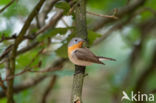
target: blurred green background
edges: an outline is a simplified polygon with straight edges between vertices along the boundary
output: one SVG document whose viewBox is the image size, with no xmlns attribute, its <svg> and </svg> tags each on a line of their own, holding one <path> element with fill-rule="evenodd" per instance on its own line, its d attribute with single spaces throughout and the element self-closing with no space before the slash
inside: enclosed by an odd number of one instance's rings
<svg viewBox="0 0 156 103">
<path fill-rule="evenodd" d="M 118 61 L 113 62 L 107 61 L 103 62 L 107 65 L 102 65 L 94 64 L 87 67 L 86 72 L 89 75 L 85 77 L 83 91 L 83 103 L 130 103 L 130 101 L 126 100 L 121 101 L 122 95 L 123 97 L 122 91 L 124 91 L 130 95 L 131 91 L 138 92 L 136 91 L 141 91 L 141 93 L 156 93 L 156 82 L 155 84 L 156 78 L 156 63 L 155 59 L 156 51 L 155 49 L 156 45 L 156 1 L 154 0 L 87 0 L 87 11 L 93 12 L 98 14 L 109 15 L 113 15 L 113 10 L 117 9 L 115 16 L 120 18 L 116 20 L 97 16 L 89 14 L 87 14 L 88 36 L 90 49 L 97 55 L 114 58 Z M 44 35 L 35 39 L 42 42 L 40 45 L 29 51 L 20 55 L 16 59 L 16 73 L 19 73 L 21 71 L 35 58 L 35 61 L 31 64 L 32 70 L 38 71 L 43 70 L 51 65 L 57 61 L 58 59 L 67 58 L 67 53 L 66 49 L 67 43 L 74 35 L 74 28 L 73 24 L 74 20 L 74 14 L 68 15 L 70 14 L 65 13 L 63 19 L 59 20 L 56 26 L 42 33 Z M 43 96 L 50 82 L 54 75 L 57 75 L 54 87 L 50 87 L 48 95 L 46 99 L 46 103 L 69 103 L 71 95 L 72 82 L 74 71 L 74 65 L 69 61 L 67 59 L 63 65 L 62 69 L 54 72 L 46 72 L 40 73 L 32 72 L 28 72 L 16 77 L 14 85 L 16 87 L 22 83 L 26 83 L 26 84 L 43 75 L 48 75 L 45 79 L 27 88 L 22 90 L 14 95 L 16 103 L 42 103 Z M 10 37 L 15 34 L 18 34 L 22 27 L 26 18 L 30 13 L 38 1 L 39 0 L 15 0 L 15 2 L 3 12 L 0 15 L 0 40 L 5 37 Z M 57 2 L 54 7 L 49 13 L 47 18 L 46 23 L 48 23 L 50 18 L 57 12 L 59 7 L 67 11 L 69 6 L 67 2 L 65 3 Z M 13 40 L 5 40 L 0 42 L 0 55 L 2 55 L 6 48 L 13 43 Z M 6 63 L 1 60 L 0 67 L 0 73 L 3 80 L 6 75 Z M 18 49 L 19 50 L 32 43 L 33 43 L 33 40 L 23 40 Z M 36 26 L 36 20 L 34 19 L 32 23 L 32 28 L 27 31 L 33 33 L 39 29 Z M 0 87 L 0 103 L 6 103 L 7 99 L 6 97 L 1 97 L 3 89 Z M 10 2 L 10 0 L 0 0 L 0 8 L 4 7 L 4 6 Z M 39 56 L 35 57 L 41 49 L 43 49 L 43 51 Z M 137 6 L 132 9 L 130 9 L 134 6 Z M 39 67 L 38 64 L 42 64 Z M 3 83 L 6 85 L 8 83 Z M 97 26 L 102 25 L 99 27 Z"/>
</svg>

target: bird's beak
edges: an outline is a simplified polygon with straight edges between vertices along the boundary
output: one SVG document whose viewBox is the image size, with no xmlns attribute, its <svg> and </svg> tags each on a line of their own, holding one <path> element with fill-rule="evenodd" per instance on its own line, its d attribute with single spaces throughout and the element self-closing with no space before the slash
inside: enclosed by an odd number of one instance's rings
<svg viewBox="0 0 156 103">
<path fill-rule="evenodd" d="M 82 39 L 80 42 L 82 46 L 85 41 L 85 40 Z"/>
<path fill-rule="evenodd" d="M 79 47 L 83 47 L 82 46 L 85 41 L 86 40 L 82 40 L 78 43 Z"/>
<path fill-rule="evenodd" d="M 81 42 L 84 43 L 86 41 L 82 39 Z"/>
<path fill-rule="evenodd" d="M 81 46 L 82 46 L 84 42 L 82 41 L 81 40 L 78 44 Z"/>
</svg>

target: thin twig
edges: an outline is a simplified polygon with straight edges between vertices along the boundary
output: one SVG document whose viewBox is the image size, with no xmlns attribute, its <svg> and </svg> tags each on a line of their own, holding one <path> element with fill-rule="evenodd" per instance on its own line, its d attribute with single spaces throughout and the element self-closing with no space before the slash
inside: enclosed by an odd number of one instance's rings
<svg viewBox="0 0 156 103">
<path fill-rule="evenodd" d="M 49 67 L 49 68 L 42 70 L 38 71 L 32 70 L 30 68 L 29 72 L 40 73 L 50 72 L 54 72 L 54 71 L 58 70 L 58 67 L 54 68 Z"/>
<path fill-rule="evenodd" d="M 9 45 L 0 56 L 0 61 L 8 55 L 11 50 L 13 46 L 14 45 Z"/>
<path fill-rule="evenodd" d="M 62 59 L 58 60 L 56 63 L 55 62 L 53 67 L 51 66 L 45 69 L 39 71 L 29 70 L 29 72 L 41 73 L 48 72 L 52 72 L 62 69 L 62 67 L 64 63 L 67 59 Z M 59 65 L 59 66 L 56 65 L 60 64 Z"/>
<path fill-rule="evenodd" d="M 7 88 L 4 84 L 3 80 L 2 79 L 0 75 L 0 85 L 2 88 L 5 94 L 6 96 L 7 94 Z"/>
<path fill-rule="evenodd" d="M 23 83 L 14 87 L 14 93 L 18 93 L 24 90 L 36 85 L 45 79 L 48 75 L 47 74 L 43 75 L 39 77 L 38 76 L 34 79 L 31 78 L 30 80 L 33 80 L 25 83 Z M 62 69 L 64 64 L 66 60 L 67 59 L 60 59 L 58 60 L 57 60 L 53 63 L 55 64 L 53 64 L 48 68 L 54 69 L 52 68 L 57 68 L 57 70 L 61 70 Z M 6 96 L 4 92 L 2 91 L 0 91 L 0 98 L 5 97 Z"/>
<path fill-rule="evenodd" d="M 60 10 L 59 12 L 55 13 L 55 14 L 50 20 L 48 24 L 44 26 L 34 34 L 37 35 L 45 31 L 50 28 L 51 28 L 55 27 L 53 26 L 56 25 L 57 21 L 61 19 L 63 16 L 64 10 Z M 72 1 L 68 3 L 70 4 L 69 5 L 72 7 L 74 4 Z"/>
<path fill-rule="evenodd" d="M 0 42 L 2 42 L 8 40 L 15 40 L 17 37 L 17 35 L 12 35 L 11 37 L 7 37 L 3 36 L 1 37 Z M 34 39 L 34 36 L 32 35 L 28 35 L 23 37 L 25 39 L 31 40 Z"/>
<path fill-rule="evenodd" d="M 61 19 L 63 23 L 64 23 L 66 27 L 70 27 L 69 26 L 65 20 L 64 19 L 63 17 L 62 19 Z"/>
<path fill-rule="evenodd" d="M 31 39 L 35 39 L 37 36 L 45 31 L 50 28 L 54 28 L 57 23 L 60 19 L 60 17 L 61 19 L 63 15 L 63 11 L 62 10 L 60 11 L 59 12 L 55 14 L 56 15 L 52 17 L 48 24 L 47 24 L 38 30 L 36 33 L 30 35 L 36 35 L 31 37 L 33 38 Z M 33 41 L 35 42 L 31 42 L 33 43 L 24 48 L 18 51 L 17 51 L 16 55 L 19 55 L 24 53 L 32 49 L 41 43 L 37 41 Z M 71 5 L 71 8 L 74 4 L 74 2 L 73 2 L 68 3 Z M 0 61 L 3 59 L 5 58 L 0 56 Z M 23 40 L 24 38 L 26 36 L 23 36 Z M 10 53 L 8 52 L 6 55 L 7 55 Z"/>
<path fill-rule="evenodd" d="M 113 15 L 108 15 L 98 14 L 93 12 L 87 11 L 88 14 L 101 17 L 108 18 L 117 19 L 119 18 Z"/>
<path fill-rule="evenodd" d="M 130 17 L 125 21 L 121 21 L 113 26 L 108 30 L 99 38 L 96 40 L 95 41 L 93 44 L 93 45 L 97 45 L 98 44 L 108 37 L 114 30 L 121 29 L 123 27 L 131 21 L 132 17 Z"/>
<path fill-rule="evenodd" d="M 48 77 L 48 75 L 44 75 L 40 76 L 36 76 L 35 78 L 31 78 L 28 82 L 26 79 L 26 82 L 24 82 L 15 86 L 14 87 L 14 94 L 17 93 L 19 93 L 34 86 L 35 86 L 47 78 L 45 77 Z M 4 91 L 0 91 L 0 98 L 2 98 L 6 96 L 5 92 Z"/>
<path fill-rule="evenodd" d="M 156 62 L 156 47 L 152 48 L 154 49 L 152 58 L 150 63 L 152 63 L 147 67 L 146 67 L 144 71 L 142 73 L 138 78 L 135 86 L 134 89 L 135 92 L 143 90 L 143 86 L 144 87 L 149 76 L 151 76 L 151 75 L 156 69 L 155 60 Z M 155 18 L 151 18 L 153 19 L 150 19 L 140 24 L 139 27 L 142 34 L 141 37 L 141 41 L 143 45 L 144 41 L 146 41 L 148 33 L 149 35 L 151 31 L 152 33 L 154 29 L 155 31 L 156 24 L 156 20 Z M 139 50 L 142 50 L 143 48 L 143 46 L 141 45 Z"/>
<path fill-rule="evenodd" d="M 151 62 L 151 65 L 148 67 L 146 69 L 139 77 L 136 83 L 136 85 L 134 89 L 134 90 L 137 94 L 138 91 L 141 91 L 144 86 L 144 85 L 146 82 L 148 77 L 155 71 L 156 67 L 155 63 L 156 59 L 156 49 L 155 47 L 153 58 Z"/>
<path fill-rule="evenodd" d="M 54 66 L 51 66 L 47 68 L 40 71 L 36 71 L 32 70 L 33 69 L 29 66 L 34 62 L 35 58 L 40 54 L 37 54 L 32 60 L 25 68 L 23 68 L 25 69 L 20 72 L 12 76 L 7 77 L 7 78 L 1 81 L 4 81 L 2 82 L 7 81 L 21 75 L 27 72 L 41 73 L 52 72 L 62 69 L 63 65 L 66 60 L 67 59 L 61 59 L 56 61 L 53 65 Z"/>
<path fill-rule="evenodd" d="M 34 34 L 37 35 L 45 31 L 51 27 L 51 25 L 56 25 L 58 19 L 62 18 L 64 10 L 63 12 L 63 10 L 59 10 L 61 11 L 54 14 L 56 15 L 53 16 L 48 24 L 44 26 Z"/>
<path fill-rule="evenodd" d="M 144 7 L 140 9 L 136 12 L 138 14 L 142 13 L 146 11 L 151 12 L 155 17 L 156 15 L 156 10 L 152 9 L 153 8 Z"/>
<path fill-rule="evenodd" d="M 14 75 L 10 76 L 9 76 L 4 80 L 2 81 L 7 81 L 12 79 L 17 76 L 19 76 L 31 70 L 30 66 L 32 65 L 32 64 L 41 53 L 42 53 L 43 49 L 41 49 L 31 61 L 25 68 L 23 68 L 25 69 L 20 72 Z"/>
<path fill-rule="evenodd" d="M 52 7 L 53 8 L 55 3 L 60 0 L 47 0 L 46 3 L 43 8 L 40 14 L 39 15 L 39 21 L 42 26 L 45 25 L 45 21 L 47 18 L 47 16 L 50 11 L 51 9 L 52 11 Z"/>
<path fill-rule="evenodd" d="M 142 8 L 154 14 L 155 16 L 156 14 L 156 10 L 153 9 L 148 7 L 146 7 Z"/>
<path fill-rule="evenodd" d="M 72 4 L 72 6 L 69 10 L 67 14 L 67 15 L 71 15 L 75 9 L 78 4 L 76 4 L 78 3 L 74 1 L 70 4 Z"/>
<path fill-rule="evenodd" d="M 38 13 L 39 12 L 42 5 L 44 4 L 45 0 L 40 0 L 34 8 L 26 20 L 17 38 L 16 39 L 14 44 L 13 47 L 9 60 L 10 60 L 10 64 L 9 68 L 10 67 L 9 71 L 9 75 L 7 76 L 10 76 L 14 75 L 15 69 L 16 65 L 15 67 L 15 62 L 17 50 L 18 46 L 22 41 L 25 34 L 31 23 L 33 19 Z M 8 93 L 7 98 L 7 103 L 14 103 L 13 92 L 14 92 L 13 83 L 14 85 L 14 80 L 13 78 L 8 81 L 8 84 L 7 95 Z"/>
<path fill-rule="evenodd" d="M 118 9 L 117 17 L 121 19 L 122 18 L 126 16 L 124 15 L 127 15 L 135 11 L 147 1 L 145 0 L 138 0 L 134 3 L 130 3 L 127 5 L 123 7 Z M 106 25 L 108 24 L 117 21 L 114 19 L 104 18 L 102 19 L 96 20 L 95 22 L 90 24 L 89 27 L 91 29 L 94 31 L 96 31 L 100 29 Z"/>
<path fill-rule="evenodd" d="M 52 77 L 49 84 L 48 85 L 44 93 L 43 94 L 42 98 L 41 103 L 46 103 L 47 98 L 49 94 L 52 90 L 56 82 L 57 76 L 56 75 L 52 76 Z"/>
<path fill-rule="evenodd" d="M 11 0 L 8 4 L 1 9 L 0 8 L 0 13 L 1 13 L 6 9 L 12 4 L 13 4 L 15 0 Z"/>
<path fill-rule="evenodd" d="M 63 15 L 63 11 L 61 11 L 57 13 L 51 18 L 50 22 L 41 28 L 34 34 L 35 36 L 36 37 L 33 37 L 33 39 L 37 37 L 36 36 L 37 36 L 51 27 L 52 29 L 60 19 L 60 17 L 61 19 Z M 24 48 L 18 51 L 17 51 L 16 55 L 18 55 L 27 52 L 25 51 L 30 51 L 28 50 L 32 49 L 38 45 L 40 43 L 38 41 L 34 41 L 33 43 L 32 41 L 32 44 L 27 46 L 27 47 Z M 4 57 L 2 54 L 0 57 L 0 59 L 1 61 Z M 8 52 L 6 53 L 8 54 L 4 53 L 6 54 L 4 55 L 8 55 L 10 51 Z M 23 40 L 24 38 L 26 36 L 23 36 Z M 6 39 L 2 39 L 2 41 L 4 40 Z M 16 36 L 15 38 L 17 38 Z"/>
</svg>

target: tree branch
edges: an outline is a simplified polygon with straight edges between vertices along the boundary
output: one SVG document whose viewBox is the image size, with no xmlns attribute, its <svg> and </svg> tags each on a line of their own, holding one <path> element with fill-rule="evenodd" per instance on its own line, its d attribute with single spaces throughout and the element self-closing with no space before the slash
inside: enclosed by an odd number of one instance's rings
<svg viewBox="0 0 156 103">
<path fill-rule="evenodd" d="M 100 43 L 109 36 L 110 36 L 110 34 L 114 31 L 118 29 L 122 29 L 122 27 L 123 27 L 131 21 L 132 17 L 132 14 L 128 19 L 124 21 L 120 20 L 120 22 L 111 27 L 111 28 L 104 33 L 101 37 L 96 40 L 95 41 L 93 45 L 96 45 Z"/>
<path fill-rule="evenodd" d="M 56 75 L 52 76 L 52 77 L 49 84 L 48 85 L 44 93 L 43 94 L 42 98 L 41 103 L 46 103 L 46 100 L 49 94 L 53 88 L 56 82 L 57 76 Z"/>
<path fill-rule="evenodd" d="M 14 34 L 10 37 L 6 37 L 2 36 L 0 42 L 2 42 L 8 40 L 14 40 L 18 37 Z M 26 39 L 29 39 L 30 40 L 34 39 L 33 35 L 28 35 L 30 36 L 25 36 L 22 38 Z"/>
<path fill-rule="evenodd" d="M 8 4 L 1 9 L 0 8 L 0 13 L 1 13 L 6 9 L 12 4 L 13 4 L 15 0 L 11 0 Z"/>
<path fill-rule="evenodd" d="M 60 59 L 56 61 L 55 62 L 53 65 L 45 69 L 38 71 L 33 71 L 31 67 L 28 67 L 34 62 L 35 58 L 33 58 L 31 62 L 24 68 L 25 69 L 20 72 L 14 75 L 10 76 L 9 75 L 6 79 L 2 80 L 3 82 L 6 81 L 10 80 L 25 73 L 28 72 L 42 73 L 48 72 L 52 72 L 62 69 L 63 66 L 66 60 L 67 59 Z M 37 57 L 39 54 L 38 52 Z"/>
<path fill-rule="evenodd" d="M 14 75 L 8 76 L 7 76 L 5 80 L 2 81 L 7 81 L 12 79 L 16 77 L 17 76 L 21 75 L 31 70 L 31 67 L 30 67 L 32 64 L 41 53 L 42 53 L 43 49 L 43 47 L 36 55 L 25 68 L 20 72 Z"/>
<path fill-rule="evenodd" d="M 14 75 L 15 69 L 15 62 L 16 54 L 18 46 L 23 39 L 24 35 L 29 27 L 33 19 L 38 13 L 45 0 L 40 0 L 39 2 L 35 7 L 31 13 L 28 17 L 23 27 L 15 41 L 11 54 L 10 59 L 9 57 L 10 62 L 9 75 L 7 76 L 11 76 Z M 12 80 L 8 81 L 8 84 L 7 95 L 8 93 L 7 98 L 7 103 L 14 103 L 13 94 L 14 90 L 13 90 L 14 88 L 13 87 L 14 79 L 10 79 Z"/>
<path fill-rule="evenodd" d="M 48 24 L 44 26 L 39 30 L 37 31 L 39 32 L 34 33 L 37 35 L 43 32 L 48 29 L 53 25 L 56 25 L 57 21 L 58 20 L 62 18 L 63 14 L 63 12 L 65 11 L 61 10 L 58 12 L 53 16 Z"/>
<path fill-rule="evenodd" d="M 39 21 L 41 25 L 45 25 L 45 20 L 47 19 L 47 15 L 53 7 L 56 2 L 60 0 L 49 0 L 47 1 L 46 2 L 46 3 L 41 12 L 39 15 L 40 19 L 39 17 Z"/>
<path fill-rule="evenodd" d="M 153 74 L 153 72 L 156 68 L 155 62 L 156 60 L 156 49 L 155 47 L 154 53 L 153 60 L 152 58 L 151 65 L 147 68 L 146 69 L 142 74 L 141 74 L 136 83 L 135 90 L 136 93 L 141 90 L 142 90 L 142 88 L 144 85 L 147 79 L 151 74 L 152 72 Z"/>
<path fill-rule="evenodd" d="M 29 79 L 32 81 L 25 82 L 18 85 L 14 87 L 14 93 L 18 93 L 30 88 L 37 85 L 38 84 L 42 81 L 48 76 L 44 75 L 39 77 L 38 76 L 32 79 L 33 78 Z M 0 98 L 2 98 L 6 96 L 4 91 L 0 91 Z"/>
<path fill-rule="evenodd" d="M 30 38 L 34 39 L 33 40 L 40 34 L 44 32 L 45 31 L 50 28 L 54 28 L 58 21 L 62 18 L 63 14 L 63 10 L 61 10 L 55 14 L 50 20 L 48 24 L 45 25 L 41 28 L 35 33 L 33 34 L 36 36 Z M 19 55 L 24 53 L 32 49 L 38 45 L 39 44 L 41 43 L 37 41 L 33 41 L 35 42 L 31 42 L 33 43 L 24 48 L 18 51 L 17 51 L 16 55 Z M 0 56 L 0 61 L 6 57 L 7 57 L 10 52 L 10 49 L 6 54 L 5 52 L 5 56 L 0 55 L 2 56 Z M 73 6 L 75 2 L 69 2 L 70 6 L 72 7 Z M 23 39 L 25 37 L 24 35 Z"/>
<path fill-rule="evenodd" d="M 86 0 L 77 0 L 76 8 L 75 10 L 76 22 L 75 20 L 76 24 L 76 32 L 77 36 L 82 38 L 86 40 L 87 42 L 87 34 L 86 19 Z M 86 67 L 82 66 L 75 65 L 75 74 L 73 80 L 72 92 L 71 103 L 77 103 L 75 102 L 80 101 L 80 103 L 82 103 L 82 96 L 81 98 L 82 92 L 83 84 L 85 72 L 85 68 Z"/>
<path fill-rule="evenodd" d="M 133 12 L 136 10 L 145 3 L 146 0 L 137 0 L 136 2 L 130 3 L 124 7 L 123 7 L 119 9 L 118 10 L 117 15 L 115 15 L 119 18 L 123 18 L 124 16 Z M 101 28 L 106 25 L 106 24 L 111 23 L 115 21 L 116 20 L 108 18 L 104 18 L 102 19 L 96 20 L 96 22 L 95 22 L 89 26 L 89 28 L 95 31 L 99 30 Z"/>
<path fill-rule="evenodd" d="M 155 62 L 156 60 L 156 48 L 154 48 L 153 60 L 152 58 L 151 63 L 149 67 L 145 68 L 145 70 L 139 77 L 137 81 L 134 89 L 135 91 L 136 92 L 143 89 L 144 85 L 145 84 L 147 79 L 150 75 L 152 72 L 153 74 L 153 72 L 156 68 Z M 156 19 L 155 18 L 151 18 L 153 19 L 150 19 L 140 24 L 139 27 L 142 34 L 141 37 L 142 35 L 142 40 L 144 40 L 145 42 L 147 35 L 149 35 L 149 33 L 153 31 L 154 29 L 155 31 L 156 23 Z"/>
<path fill-rule="evenodd" d="M 5 86 L 3 81 L 0 75 L 0 86 L 2 87 L 3 91 L 5 94 L 6 95 L 7 95 L 7 91 L 6 93 L 7 90 L 7 87 Z"/>
<path fill-rule="evenodd" d="M 45 75 L 38 77 L 34 78 L 36 79 L 30 79 L 33 80 L 25 83 L 23 83 L 18 85 L 14 87 L 14 93 L 17 93 L 22 92 L 22 91 L 27 89 L 31 87 L 36 85 L 45 79 L 48 75 L 45 74 Z M 57 60 L 53 63 L 55 64 L 53 64 L 49 67 L 46 69 L 44 70 L 49 70 L 51 72 L 58 71 L 56 70 L 61 70 L 63 68 L 64 62 L 65 64 L 66 59 L 60 59 L 58 60 Z M 2 92 L 1 90 L 0 94 L 0 98 L 5 97 L 6 96 L 3 90 Z M 3 79 L 2 81 L 4 81 Z"/>
<path fill-rule="evenodd" d="M 87 11 L 87 14 L 93 15 L 106 18 L 118 19 L 119 18 L 114 15 L 108 15 L 98 14 L 93 12 Z"/>
<path fill-rule="evenodd" d="M 35 39 L 38 35 L 42 33 L 48 29 L 50 28 L 54 28 L 56 24 L 61 18 L 63 15 L 63 11 L 62 10 L 60 11 L 53 16 L 48 24 L 47 24 L 37 31 L 34 35 L 37 35 L 34 37 L 32 38 Z M 37 41 L 33 41 L 35 42 L 31 42 L 33 43 L 24 48 L 18 51 L 17 50 L 16 56 L 24 53 L 32 49 L 38 45 L 39 44 L 41 43 Z M 7 48 L 3 54 L 2 52 L 2 55 L 0 57 L 0 61 L 6 57 L 9 53 L 12 46 L 11 44 L 8 48 L 8 50 Z"/>
</svg>

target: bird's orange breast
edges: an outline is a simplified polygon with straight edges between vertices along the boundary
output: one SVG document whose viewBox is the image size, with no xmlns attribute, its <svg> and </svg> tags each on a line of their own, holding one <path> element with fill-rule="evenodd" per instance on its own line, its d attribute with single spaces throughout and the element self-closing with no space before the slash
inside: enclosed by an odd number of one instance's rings
<svg viewBox="0 0 156 103">
<path fill-rule="evenodd" d="M 71 55 L 72 51 L 76 50 L 77 48 L 81 48 L 83 43 L 84 42 L 80 42 L 78 43 L 73 45 L 69 47 L 68 48 L 68 55 Z"/>
</svg>

